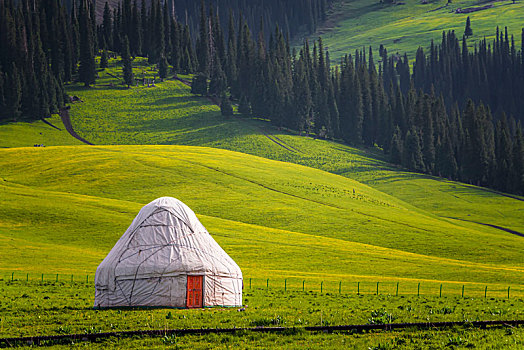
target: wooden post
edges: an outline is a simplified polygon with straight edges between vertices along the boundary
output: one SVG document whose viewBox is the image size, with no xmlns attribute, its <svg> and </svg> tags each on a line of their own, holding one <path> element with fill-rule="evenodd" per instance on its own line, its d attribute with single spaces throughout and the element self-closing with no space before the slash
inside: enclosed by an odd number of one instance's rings
<svg viewBox="0 0 524 350">
<path fill-rule="evenodd" d="M 462 287 L 462 299 L 464 296 L 464 284 Z"/>
<path fill-rule="evenodd" d="M 487 288 L 489 287 L 485 286 L 485 300 L 487 297 Z"/>
<path fill-rule="evenodd" d="M 42 283 L 44 280 L 44 275 L 42 272 L 41 279 Z"/>
<path fill-rule="evenodd" d="M 56 282 L 58 282 L 59 274 L 56 274 Z"/>
<path fill-rule="evenodd" d="M 341 294 L 341 280 L 339 283 L 339 294 Z"/>
<path fill-rule="evenodd" d="M 249 289 L 251 289 L 252 285 L 252 280 L 250 277 L 249 282 Z"/>
<path fill-rule="evenodd" d="M 399 282 L 397 282 L 396 287 L 396 296 L 398 296 L 399 284 Z"/>
<path fill-rule="evenodd" d="M 420 296 L 420 281 L 418 284 L 417 292 L 417 296 Z"/>
<path fill-rule="evenodd" d="M 266 282 L 267 291 L 269 288 L 269 277 Z"/>
<path fill-rule="evenodd" d="M 30 281 L 29 280 L 29 275 L 27 272 L 26 278 L 26 282 Z"/>
<path fill-rule="evenodd" d="M 305 280 L 303 280 L 303 293 L 305 290 Z"/>
<path fill-rule="evenodd" d="M 14 272 L 12 272 L 12 276 L 11 281 L 14 281 Z"/>
<path fill-rule="evenodd" d="M 440 292 L 439 296 L 442 297 L 442 284 L 440 284 Z"/>
<path fill-rule="evenodd" d="M 360 282 L 357 282 L 357 295 L 360 295 L 359 288 Z"/>
<path fill-rule="evenodd" d="M 90 276 L 86 275 L 86 284 L 90 283 L 89 282 L 89 277 Z"/>
<path fill-rule="evenodd" d="M 320 291 L 322 294 L 323 288 L 323 280 L 321 283 L 321 287 Z"/>
<path fill-rule="evenodd" d="M 287 289 L 287 279 L 285 279 L 285 289 L 284 289 L 286 293 Z"/>
<path fill-rule="evenodd" d="M 376 287 L 376 295 L 379 295 L 379 282 L 377 282 Z"/>
<path fill-rule="evenodd" d="M 508 301 L 510 298 L 510 288 L 508 285 Z"/>
</svg>

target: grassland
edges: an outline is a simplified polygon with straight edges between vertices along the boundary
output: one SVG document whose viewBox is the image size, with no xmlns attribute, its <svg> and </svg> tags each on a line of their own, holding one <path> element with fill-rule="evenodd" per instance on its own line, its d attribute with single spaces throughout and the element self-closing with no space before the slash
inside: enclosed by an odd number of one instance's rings
<svg viewBox="0 0 524 350">
<path fill-rule="evenodd" d="M 149 328 L 213 326 L 217 324 L 242 326 L 282 318 L 286 325 L 297 325 L 297 312 L 310 315 L 300 319 L 313 325 L 323 315 L 331 314 L 328 322 L 365 322 L 373 310 L 384 307 L 401 321 L 483 319 L 522 317 L 523 238 L 487 224 L 524 233 L 524 199 L 433 177 L 405 172 L 386 163 L 378 150 L 353 148 L 326 140 L 317 140 L 269 127 L 266 121 L 221 117 L 218 108 L 204 98 L 192 96 L 182 83 L 171 81 L 128 89 L 119 87 L 119 69 L 113 60 L 111 69 L 99 72 L 101 78 L 93 89 L 70 85 L 69 92 L 85 101 L 71 106 L 72 124 L 80 135 L 99 146 L 18 147 L 35 143 L 33 125 L 18 126 L 21 131 L 14 137 L 8 124 L 0 126 L 0 145 L 13 148 L 0 149 L 0 283 L 1 335 L 88 331 Z M 125 311 L 125 320 L 118 311 L 98 312 L 89 309 L 92 303 L 92 284 L 78 285 L 88 275 L 91 282 L 94 270 L 145 203 L 165 195 L 177 197 L 189 205 L 223 248 L 237 261 L 254 290 L 246 294 L 249 313 L 227 310 L 198 312 L 176 311 L 174 322 L 168 321 L 166 309 L 147 312 Z M 270 335 L 210 336 L 203 339 L 217 346 L 274 346 L 289 347 L 291 343 L 334 348 L 343 346 L 410 347 L 425 343 L 436 347 L 474 344 L 478 349 L 495 342 L 516 348 L 522 344 L 522 329 L 508 335 L 504 330 L 472 330 L 458 329 L 447 332 L 434 331 L 335 336 L 294 334 L 291 338 Z M 108 343 L 116 347 L 203 346 L 201 337 L 165 339 L 134 339 Z M 76 140 L 50 135 L 46 145 L 76 144 Z M 436 311 L 464 303 L 470 304 L 448 316 Z M 141 65 L 134 73 L 153 77 L 155 72 Z M 406 303 L 417 303 L 418 312 L 403 312 Z M 337 304 L 339 287 L 347 302 Z M 509 304 L 500 304 L 507 296 L 508 287 L 512 288 Z M 381 296 L 373 296 L 378 280 Z M 281 295 L 284 285 L 294 293 Z M 302 282 L 310 292 L 301 294 Z M 269 277 L 270 292 L 263 292 Z M 357 287 L 365 297 L 355 297 Z M 444 298 L 437 298 L 442 284 Z M 489 300 L 482 299 L 487 286 Z M 76 283 L 69 288 L 70 275 Z M 398 281 L 400 297 L 395 296 Z M 460 297 L 464 287 L 466 299 Z"/>
<path fill-rule="evenodd" d="M 40 120 L 32 122 L 26 122 L 6 123 L 0 125 L 0 148 L 19 147 L 30 147 L 36 144 L 46 146 L 69 145 L 80 145 L 81 142 L 71 137 L 69 133 L 65 129 L 58 115 L 54 115 L 46 120 L 49 124 Z"/>
<path fill-rule="evenodd" d="M 321 35 L 326 46 L 329 50 L 331 58 L 338 62 L 339 58 L 358 49 L 371 46 L 376 50 L 382 44 L 387 48 L 389 53 L 408 53 L 409 59 L 414 59 L 416 50 L 420 46 L 428 48 L 431 41 L 440 42 L 443 31 L 454 30 L 460 39 L 463 35 L 466 19 L 470 15 L 474 35 L 469 40 L 470 46 L 476 41 L 485 37 L 490 40 L 494 37 L 497 25 L 501 28 L 508 27 L 509 34 L 515 35 L 515 43 L 519 45 L 524 16 L 524 3 L 519 1 L 492 1 L 455 0 L 447 6 L 447 0 L 429 1 L 427 5 L 418 0 L 403 0 L 404 5 L 382 4 L 378 1 L 354 0 L 336 0 L 328 15 L 328 20 L 317 32 L 309 37 L 316 40 Z M 492 8 L 468 14 L 458 14 L 453 12 L 458 8 L 463 8 L 483 6 L 489 3 L 493 4 Z M 300 44 L 301 39 L 295 42 Z"/>
<path fill-rule="evenodd" d="M 441 297 L 374 295 L 358 295 L 351 293 L 304 291 L 294 289 L 247 287 L 244 292 L 245 310 L 215 308 L 200 310 L 168 310 L 164 309 L 142 310 L 92 310 L 92 287 L 83 283 L 50 282 L 0 281 L 0 309 L 2 313 L 0 325 L 0 337 L 27 336 L 37 334 L 57 334 L 109 332 L 113 331 L 209 327 L 210 328 L 276 326 L 293 327 L 391 322 L 422 322 L 514 319 L 521 316 L 524 300 L 520 299 Z M 399 348 L 459 346 L 481 348 L 488 347 L 517 349 L 524 345 L 524 332 L 523 328 L 507 329 L 479 329 L 458 327 L 442 330 L 328 334 L 313 334 L 298 330 L 287 334 L 257 334 L 247 332 L 233 335 L 175 336 L 153 338 L 113 339 L 92 344 L 78 343 L 76 347 L 105 348 L 109 346 L 116 348 L 156 348 L 175 347 L 182 348 L 273 347 L 300 348 L 304 347 L 325 348 L 355 347 L 360 348 Z"/>
<path fill-rule="evenodd" d="M 524 269 L 521 258 L 524 242 L 521 237 L 480 225 L 475 226 L 440 218 L 417 209 L 402 201 L 348 178 L 307 167 L 216 149 L 185 146 L 123 146 L 63 147 L 4 149 L 0 156 L 0 170 L 3 211 L 0 231 L 2 256 L 0 260 L 3 271 L 84 273 L 93 270 L 125 229 L 142 205 L 157 197 L 169 195 L 179 198 L 195 210 L 204 224 L 242 268 L 246 276 L 257 278 L 278 277 L 295 277 L 319 281 L 400 280 L 413 283 L 420 280 L 436 284 L 446 282 L 459 285 L 462 281 L 482 289 L 486 282 L 493 289 L 504 289 L 508 283 L 519 289 Z M 65 261 L 61 252 L 71 256 Z"/>
</svg>

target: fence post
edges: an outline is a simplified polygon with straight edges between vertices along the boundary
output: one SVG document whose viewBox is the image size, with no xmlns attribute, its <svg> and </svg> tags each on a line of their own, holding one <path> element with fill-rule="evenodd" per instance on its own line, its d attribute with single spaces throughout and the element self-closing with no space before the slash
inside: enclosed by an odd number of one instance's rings
<svg viewBox="0 0 524 350">
<path fill-rule="evenodd" d="M 249 282 L 249 289 L 251 289 L 252 285 L 252 280 L 250 277 Z"/>
<path fill-rule="evenodd" d="M 508 301 L 510 298 L 510 286 L 508 286 Z"/>
<path fill-rule="evenodd" d="M 442 297 L 442 284 L 440 284 L 440 290 L 439 297 Z"/>
<path fill-rule="evenodd" d="M 89 275 L 86 275 L 86 284 L 90 283 L 89 282 Z"/>
<path fill-rule="evenodd" d="M 485 300 L 487 297 L 487 290 L 488 286 L 485 286 Z"/>
<path fill-rule="evenodd" d="M 464 284 L 462 287 L 462 299 L 464 296 Z"/>
<path fill-rule="evenodd" d="M 417 296 L 420 296 L 420 282 L 418 283 L 417 292 Z"/>
<path fill-rule="evenodd" d="M 305 290 L 305 280 L 303 280 L 303 293 Z"/>
<path fill-rule="evenodd" d="M 58 282 L 58 278 L 59 274 L 56 274 L 56 282 Z"/>
<path fill-rule="evenodd" d="M 357 295 L 360 295 L 359 288 L 360 282 L 357 282 Z"/>
<path fill-rule="evenodd" d="M 26 282 L 30 281 L 29 280 L 29 273 L 27 273 L 26 278 Z"/>
<path fill-rule="evenodd" d="M 396 287 L 396 296 L 398 296 L 399 284 L 399 282 L 397 282 Z"/>
<path fill-rule="evenodd" d="M 322 293 L 323 289 L 323 280 L 321 283 L 321 288 L 320 292 Z"/>
<path fill-rule="evenodd" d="M 284 290 L 286 293 L 287 289 L 287 279 L 285 279 L 285 288 Z"/>
<path fill-rule="evenodd" d="M 14 272 L 12 272 L 12 276 L 11 281 L 14 281 Z"/>
<path fill-rule="evenodd" d="M 267 291 L 269 288 L 269 277 L 266 282 Z"/>
<path fill-rule="evenodd" d="M 339 294 L 341 294 L 341 280 L 339 283 Z"/>
<path fill-rule="evenodd" d="M 377 282 L 376 287 L 376 295 L 379 295 L 379 282 Z"/>
<path fill-rule="evenodd" d="M 42 272 L 41 279 L 42 283 L 44 280 L 44 275 Z"/>
</svg>

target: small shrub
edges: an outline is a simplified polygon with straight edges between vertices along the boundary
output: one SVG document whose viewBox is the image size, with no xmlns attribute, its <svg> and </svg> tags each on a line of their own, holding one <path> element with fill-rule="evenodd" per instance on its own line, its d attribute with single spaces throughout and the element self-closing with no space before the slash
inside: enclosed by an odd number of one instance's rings
<svg viewBox="0 0 524 350">
<path fill-rule="evenodd" d="M 72 332 L 72 328 L 69 326 L 61 326 L 57 329 L 57 333 L 60 334 L 71 334 Z"/>
<path fill-rule="evenodd" d="M 455 307 L 452 308 L 448 307 L 445 307 L 441 308 L 438 312 L 438 313 L 446 315 L 446 314 L 450 314 L 454 313 L 455 309 Z"/>
<path fill-rule="evenodd" d="M 384 309 L 378 309 L 380 310 L 375 310 L 371 312 L 371 316 L 368 320 L 368 324 L 385 324 L 390 323 L 396 319 L 396 316 L 393 315 L 388 312 Z"/>
</svg>

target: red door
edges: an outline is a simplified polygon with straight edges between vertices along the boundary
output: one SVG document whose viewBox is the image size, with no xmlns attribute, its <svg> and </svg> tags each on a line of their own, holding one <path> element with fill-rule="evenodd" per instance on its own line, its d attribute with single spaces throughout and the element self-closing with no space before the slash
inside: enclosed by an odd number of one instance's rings
<svg viewBox="0 0 524 350">
<path fill-rule="evenodd" d="M 203 276 L 187 276 L 187 308 L 201 308 L 203 305 Z"/>
</svg>

